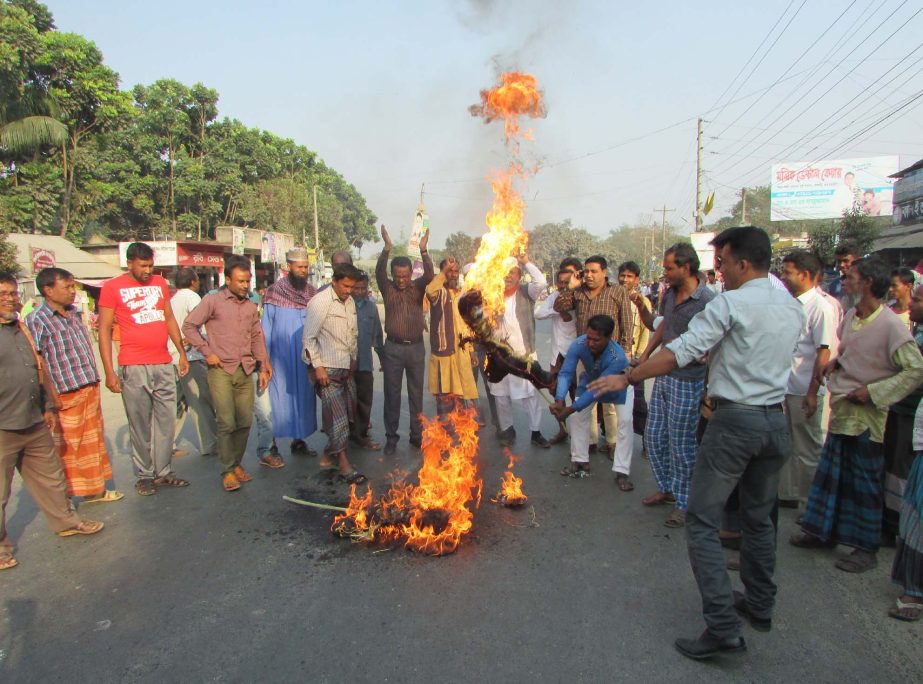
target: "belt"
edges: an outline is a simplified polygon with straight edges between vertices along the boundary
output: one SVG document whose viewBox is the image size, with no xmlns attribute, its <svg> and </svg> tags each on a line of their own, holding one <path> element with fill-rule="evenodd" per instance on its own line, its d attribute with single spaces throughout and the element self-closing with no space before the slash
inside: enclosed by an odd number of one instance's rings
<svg viewBox="0 0 923 684">
<path fill-rule="evenodd" d="M 730 401 L 722 398 L 710 397 L 714 409 L 723 408 L 728 408 L 742 410 L 774 412 L 783 412 L 783 404 L 779 403 L 768 405 L 753 405 Z"/>
<path fill-rule="evenodd" d="M 423 341 L 422 337 L 415 340 L 408 340 L 399 338 L 389 335 L 387 341 L 397 344 L 404 345 L 411 345 L 419 343 Z"/>
</svg>

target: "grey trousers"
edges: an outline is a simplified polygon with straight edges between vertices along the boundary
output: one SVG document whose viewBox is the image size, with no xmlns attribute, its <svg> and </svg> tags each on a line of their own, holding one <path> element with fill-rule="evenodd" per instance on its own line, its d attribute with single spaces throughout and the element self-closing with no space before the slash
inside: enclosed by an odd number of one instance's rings
<svg viewBox="0 0 923 684">
<path fill-rule="evenodd" d="M 217 428 L 215 412 L 207 380 L 208 372 L 207 364 L 202 360 L 189 361 L 189 372 L 186 376 L 179 378 L 180 387 L 186 400 L 198 436 L 201 455 L 212 455 L 216 453 L 216 438 Z"/>
<path fill-rule="evenodd" d="M 741 621 L 734 608 L 732 589 L 719 536 L 725 502 L 739 481 L 740 515 L 743 535 L 740 560 L 740 577 L 746 589 L 746 597 L 751 614 L 761 618 L 771 618 L 777 588 L 773 582 L 776 537 L 771 515 L 778 491 L 780 472 L 791 450 L 791 441 L 786 416 L 779 410 L 719 406 L 711 418 L 700 445 L 690 487 L 686 526 L 688 551 L 693 572 L 701 594 L 705 621 L 709 632 L 718 638 L 735 637 L 740 634 Z"/>
<path fill-rule="evenodd" d="M 398 431 L 400 416 L 401 394 L 404 372 L 407 377 L 407 394 L 410 417 L 410 438 L 417 440 L 422 439 L 422 429 L 419 416 L 422 411 L 422 402 L 426 355 L 424 342 L 406 345 L 389 341 L 385 343 L 382 358 L 382 364 L 384 375 L 384 404 L 383 415 L 387 439 L 395 441 L 399 438 Z"/>
<path fill-rule="evenodd" d="M 175 432 L 176 414 L 176 387 L 174 371 L 172 363 L 122 366 L 119 370 L 122 389 L 121 395 L 129 426 L 133 462 L 139 479 L 147 479 L 166 476 L 172 472 L 172 451 Z"/>
<path fill-rule="evenodd" d="M 818 396 L 818 407 L 812 418 L 806 418 L 802 409 L 803 395 L 786 395 L 786 407 L 792 442 L 792 450 L 791 457 L 781 472 L 779 498 L 782 500 L 806 503 L 820 458 L 823 445 L 823 427 L 822 420 L 825 395 Z"/>
</svg>

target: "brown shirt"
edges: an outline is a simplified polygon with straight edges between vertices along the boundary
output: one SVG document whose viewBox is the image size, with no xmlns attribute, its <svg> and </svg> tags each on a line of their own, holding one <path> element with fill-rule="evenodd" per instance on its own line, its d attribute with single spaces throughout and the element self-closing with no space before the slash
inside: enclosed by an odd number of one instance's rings
<svg viewBox="0 0 923 684">
<path fill-rule="evenodd" d="M 432 261 L 427 251 L 422 254 L 424 275 L 414 280 L 403 290 L 399 290 L 388 276 L 387 266 L 389 251 L 383 249 L 376 266 L 376 280 L 383 299 L 385 311 L 385 331 L 389 339 L 401 342 L 413 342 L 422 341 L 424 326 L 423 303 L 426 287 L 435 276 Z"/>
<path fill-rule="evenodd" d="M 4 351 L 0 356 L 0 430 L 24 430 L 42 422 L 44 409 L 51 407 L 40 382 L 36 356 L 28 339 L 21 329 L 18 321 L 0 324 L 0 346 Z"/>
<path fill-rule="evenodd" d="M 626 354 L 632 354 L 633 305 L 630 300 L 626 289 L 620 285 L 610 283 L 603 287 L 595 298 L 590 298 L 586 289 L 582 286 L 576 289 L 564 289 L 554 303 L 554 310 L 560 313 L 574 311 L 577 336 L 585 335 L 588 320 L 597 315 L 608 315 L 614 320 L 615 328 L 612 339 L 618 343 Z"/>
<path fill-rule="evenodd" d="M 240 299 L 225 287 L 212 294 L 206 296 L 196 308 L 187 315 L 182 327 L 183 337 L 206 357 L 214 353 L 219 357 L 223 370 L 232 375 L 240 365 L 247 374 L 252 373 L 258 362 L 265 366 L 267 362 L 267 352 L 257 306 L 247 298 Z M 202 336 L 198 328 L 204 325 L 207 335 L 207 339 Z"/>
</svg>

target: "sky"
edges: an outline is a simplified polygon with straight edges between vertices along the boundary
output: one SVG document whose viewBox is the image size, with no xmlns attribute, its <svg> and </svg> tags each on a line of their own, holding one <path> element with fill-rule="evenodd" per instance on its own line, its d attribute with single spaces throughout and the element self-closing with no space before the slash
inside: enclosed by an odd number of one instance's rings
<svg viewBox="0 0 923 684">
<path fill-rule="evenodd" d="M 486 125 L 467 111 L 504 70 L 517 69 L 536 75 L 544 94 L 548 116 L 530 123 L 535 139 L 522 145 L 521 156 L 540 170 L 519 186 L 526 201 L 525 227 L 567 220 L 601 237 L 624 224 L 660 222 L 665 207 L 667 220 L 684 232 L 694 226 L 697 117 L 703 118 L 703 196 L 715 190 L 716 204 L 707 221 L 728 213 L 743 185 L 768 185 L 771 164 L 899 154 L 901 169 L 923 158 L 923 99 L 911 99 L 923 91 L 923 0 L 791 0 L 628 3 L 623 0 L 366 2 L 224 1 L 50 0 L 58 30 L 78 32 L 96 43 L 126 89 L 165 77 L 218 89 L 220 114 L 297 141 L 313 150 L 355 186 L 394 236 L 409 232 L 422 184 L 435 247 L 456 230 L 480 236 L 492 197 L 487 177 L 509 161 L 500 123 Z"/>
</svg>

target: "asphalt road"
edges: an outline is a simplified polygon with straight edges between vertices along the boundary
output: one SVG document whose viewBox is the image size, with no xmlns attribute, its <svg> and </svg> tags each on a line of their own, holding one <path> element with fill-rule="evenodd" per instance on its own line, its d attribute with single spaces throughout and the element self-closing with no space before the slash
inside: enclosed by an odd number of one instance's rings
<svg viewBox="0 0 923 684">
<path fill-rule="evenodd" d="M 893 551 L 883 550 L 878 569 L 857 577 L 834 569 L 835 551 L 807 552 L 784 543 L 794 528 L 794 512 L 783 509 L 777 578 L 780 589 L 772 633 L 762 634 L 745 627 L 749 653 L 701 664 L 684 659 L 671 646 L 676 636 L 696 636 L 703 628 L 698 595 L 688 563 L 683 532 L 662 526 L 667 509 L 645 509 L 638 501 L 653 488 L 649 465 L 637 455 L 633 465 L 634 493 L 618 492 L 604 457 L 594 456 L 592 478 L 571 481 L 557 474 L 569 458 L 566 444 L 547 450 L 530 449 L 525 414 L 517 413 L 519 473 L 531 501 L 517 512 L 482 501 L 472 532 L 455 554 L 438 559 L 403 550 L 350 544 L 329 534 L 330 514 L 284 503 L 283 494 L 336 503 L 346 500 L 346 488 L 318 478 L 316 459 L 288 457 L 284 470 L 257 468 L 252 448 L 245 460 L 256 479 L 234 495 L 221 491 L 217 463 L 193 453 L 176 461 L 176 471 L 193 485 L 144 498 L 134 495 L 124 413 L 118 398 L 104 390 L 104 410 L 118 487 L 127 493 L 123 502 L 85 507 L 84 514 L 104 520 L 107 528 L 95 537 L 61 539 L 51 534 L 17 478 L 6 516 L 21 566 L 0 574 L 0 682 L 105 681 L 365 681 L 562 682 L 589 681 L 908 682 L 923 677 L 923 626 L 896 622 L 885 615 L 896 594 L 888 579 Z M 381 491 L 392 468 L 416 469 L 420 455 L 406 451 L 406 404 L 402 441 L 395 459 L 356 451 L 355 462 Z M 482 431 L 481 467 L 486 495 L 495 492 L 506 463 L 490 429 Z M 381 395 L 376 395 L 373 434 L 382 441 Z M 325 437 L 317 433 L 308 444 L 320 449 Z M 555 426 L 549 414 L 544 425 L 549 436 Z M 424 411 L 435 413 L 428 396 Z"/>
</svg>

